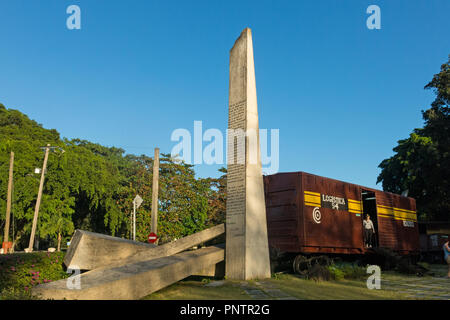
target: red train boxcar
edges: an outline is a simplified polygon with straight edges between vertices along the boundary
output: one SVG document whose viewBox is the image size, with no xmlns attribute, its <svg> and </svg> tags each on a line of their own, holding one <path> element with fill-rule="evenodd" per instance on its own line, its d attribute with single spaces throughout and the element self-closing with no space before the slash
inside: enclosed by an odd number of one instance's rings
<svg viewBox="0 0 450 320">
<path fill-rule="evenodd" d="M 418 254 L 420 249 L 415 200 L 410 198 L 357 185 L 302 172 L 292 172 L 290 173 L 280 173 L 264 177 L 265 194 L 268 229 L 269 245 L 282 252 L 311 254 L 316 253 L 347 254 L 362 254 L 373 250 L 364 246 L 363 231 L 363 219 L 365 215 L 369 214 L 376 230 L 375 246 L 389 248 L 401 254 Z"/>
</svg>

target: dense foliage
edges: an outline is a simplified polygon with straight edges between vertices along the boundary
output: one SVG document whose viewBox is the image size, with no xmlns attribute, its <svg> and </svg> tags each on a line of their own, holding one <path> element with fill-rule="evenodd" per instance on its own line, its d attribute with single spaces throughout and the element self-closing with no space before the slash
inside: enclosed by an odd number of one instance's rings
<svg viewBox="0 0 450 320">
<path fill-rule="evenodd" d="M 330 278 L 334 280 L 353 279 L 362 279 L 367 278 L 367 268 L 362 266 L 358 266 L 357 264 L 345 262 L 339 262 L 341 263 L 336 263 L 326 267 L 330 273 Z"/>
<path fill-rule="evenodd" d="M 46 129 L 17 110 L 7 109 L 0 103 L 0 230 L 3 231 L 5 215 L 10 151 L 15 152 L 14 173 L 14 181 L 11 232 L 17 249 L 27 248 L 38 190 L 40 175 L 34 173 L 35 168 L 41 168 L 44 154 L 42 147 L 49 144 L 63 148 L 64 152 L 57 149 L 49 155 L 42 201 L 39 216 L 37 235 L 42 247 L 56 246 L 59 238 L 64 244 L 71 236 L 75 228 L 129 238 L 133 198 L 138 194 L 145 200 L 137 212 L 137 240 L 145 242 L 150 231 L 151 211 L 153 159 L 145 155 L 126 155 L 123 149 L 108 147 L 78 139 L 61 139 L 58 131 Z M 222 222 L 224 218 L 224 177 L 217 179 L 196 179 L 192 166 L 171 158 L 167 154 L 162 154 L 160 165 L 158 233 L 162 242 L 173 240 Z"/>
<path fill-rule="evenodd" d="M 422 112 L 425 123 L 423 128 L 415 129 L 409 138 L 398 141 L 398 145 L 394 149 L 395 155 L 382 161 L 379 166 L 382 170 L 376 183 L 381 182 L 384 190 L 396 193 L 401 193 L 408 190 L 409 196 L 416 198 L 419 220 L 450 221 L 450 117 L 449 113 L 450 93 L 450 55 L 449 61 L 441 66 L 441 70 L 424 88 L 432 90 L 436 96 L 429 109 Z"/>
</svg>

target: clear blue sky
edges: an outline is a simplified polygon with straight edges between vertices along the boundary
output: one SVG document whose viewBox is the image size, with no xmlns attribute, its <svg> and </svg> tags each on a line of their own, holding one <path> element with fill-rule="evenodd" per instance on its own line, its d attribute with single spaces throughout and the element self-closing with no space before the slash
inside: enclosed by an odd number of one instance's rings
<svg viewBox="0 0 450 320">
<path fill-rule="evenodd" d="M 18 109 L 46 127 L 58 129 L 62 137 L 87 139 L 104 145 L 122 147 L 129 153 L 153 155 L 153 148 L 158 145 L 165 154 L 176 144 L 169 139 L 173 130 L 179 128 L 193 129 L 193 120 L 202 120 L 204 129 L 211 128 L 226 129 L 227 123 L 229 50 L 244 27 L 252 28 L 253 35 L 260 128 L 278 128 L 280 132 L 280 171 L 303 171 L 377 188 L 378 163 L 391 155 L 397 140 L 407 137 L 414 128 L 422 126 L 421 110 L 427 108 L 433 99 L 433 93 L 422 89 L 446 60 L 450 50 L 449 0 L 412 1 L 312 1 L 213 1 L 149 1 L 57 0 L 35 1 L 0 0 L 0 100 L 6 107 Z M 81 30 L 67 30 L 66 25 L 66 8 L 73 3 L 81 7 Z M 381 7 L 381 30 L 369 30 L 366 26 L 366 8 L 373 3 Z M 200 176 L 217 176 L 217 166 L 200 165 L 195 168 Z"/>
</svg>

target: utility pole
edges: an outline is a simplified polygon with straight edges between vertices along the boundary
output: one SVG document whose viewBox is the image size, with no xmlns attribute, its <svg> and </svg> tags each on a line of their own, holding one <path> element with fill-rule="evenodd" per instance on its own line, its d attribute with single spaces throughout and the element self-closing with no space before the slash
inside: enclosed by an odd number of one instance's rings
<svg viewBox="0 0 450 320">
<path fill-rule="evenodd" d="M 12 151 L 11 150 L 10 159 L 9 178 L 7 196 L 6 218 L 5 226 L 4 231 L 4 242 L 9 242 L 9 238 L 10 218 L 11 207 L 12 197 L 12 190 L 13 178 L 14 156 L 14 152 Z M 7 251 L 8 249 L 8 245 L 4 246 L 5 247 Z M 8 252 L 3 252 L 6 253 Z"/>
<path fill-rule="evenodd" d="M 46 144 L 48 145 L 45 148 L 45 152 L 43 165 L 40 182 L 37 200 L 35 208 L 31 234 L 30 238 L 29 243 L 28 251 L 31 252 L 33 251 L 34 240 L 37 222 L 39 210 L 42 194 L 45 176 L 45 173 L 47 164 L 48 156 L 50 148 L 50 144 Z"/>
<path fill-rule="evenodd" d="M 159 148 L 155 148 L 154 154 L 153 169 L 153 173 L 152 194 L 152 198 L 151 221 L 151 231 L 155 234 L 157 234 L 158 212 L 158 200 L 159 178 Z"/>
</svg>

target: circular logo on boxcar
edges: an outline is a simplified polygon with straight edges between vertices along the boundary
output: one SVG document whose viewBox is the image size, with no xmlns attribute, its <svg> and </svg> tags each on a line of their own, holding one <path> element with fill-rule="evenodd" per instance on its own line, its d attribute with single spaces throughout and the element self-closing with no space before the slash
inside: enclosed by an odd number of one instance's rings
<svg viewBox="0 0 450 320">
<path fill-rule="evenodd" d="M 321 223 L 321 214 L 319 210 L 319 207 L 315 207 L 313 210 L 312 215 L 314 222 L 319 223 L 317 224 Z"/>
</svg>

